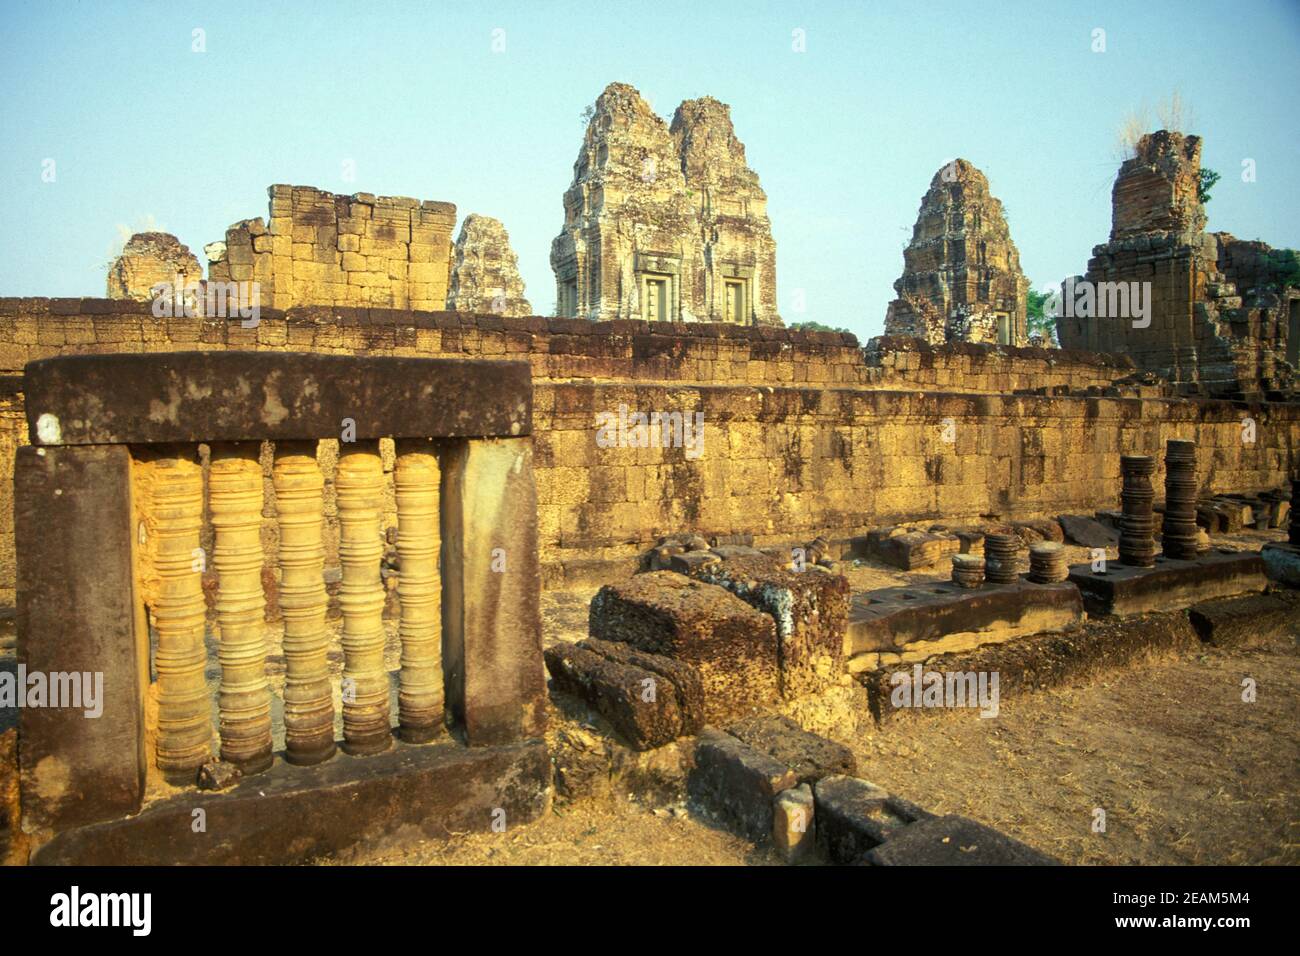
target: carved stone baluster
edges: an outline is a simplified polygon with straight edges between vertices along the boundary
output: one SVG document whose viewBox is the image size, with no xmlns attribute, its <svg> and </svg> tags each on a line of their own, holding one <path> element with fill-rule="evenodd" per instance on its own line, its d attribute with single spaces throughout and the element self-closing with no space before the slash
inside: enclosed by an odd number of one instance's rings
<svg viewBox="0 0 1300 956">
<path fill-rule="evenodd" d="M 427 440 L 401 440 L 396 445 L 395 489 L 398 518 L 397 546 L 400 558 L 399 596 L 401 608 L 400 631 L 402 653 L 399 687 L 399 732 L 403 740 L 422 743 L 437 737 L 444 725 L 444 707 L 441 650 L 441 585 L 438 572 L 440 541 L 440 471 L 432 443 Z"/>
<path fill-rule="evenodd" d="M 315 764 L 330 758 L 335 752 L 332 693 L 327 658 L 328 632 L 326 622 L 327 595 L 324 584 L 323 513 L 323 478 L 316 461 L 315 442 L 283 442 L 276 445 L 273 475 L 280 535 L 279 556 L 281 571 L 280 604 L 284 625 L 283 647 L 286 664 L 284 715 L 287 761 L 299 765 Z"/>
<path fill-rule="evenodd" d="M 204 478 L 193 447 L 187 450 L 165 449 L 150 462 L 152 475 L 150 512 L 154 520 L 154 568 L 157 580 L 154 613 L 157 641 L 155 660 L 158 688 L 157 764 L 169 779 L 192 782 L 196 771 L 211 755 L 212 726 L 210 697 L 205 678 L 205 608 L 201 576 L 206 562 L 200 546 Z"/>
<path fill-rule="evenodd" d="M 335 484 L 340 533 L 339 552 L 342 575 L 339 599 L 343 617 L 342 643 L 345 657 L 343 677 L 343 748 L 350 754 L 373 754 L 387 749 L 392 743 L 389 715 L 390 683 L 384 660 L 385 633 L 382 618 L 385 596 L 379 573 L 383 550 L 381 535 L 384 481 L 382 461 L 375 442 L 344 443 L 340 449 Z"/>
<path fill-rule="evenodd" d="M 221 758 L 236 764 L 247 774 L 267 769 L 272 763 L 270 690 L 266 675 L 266 652 L 264 626 L 264 601 L 261 578 L 263 552 L 260 537 L 263 482 L 256 441 L 213 445 L 209 478 L 209 506 L 215 533 L 213 562 L 220 578 L 216 609 L 220 634 L 219 655 L 222 671 L 219 697 Z"/>
</svg>

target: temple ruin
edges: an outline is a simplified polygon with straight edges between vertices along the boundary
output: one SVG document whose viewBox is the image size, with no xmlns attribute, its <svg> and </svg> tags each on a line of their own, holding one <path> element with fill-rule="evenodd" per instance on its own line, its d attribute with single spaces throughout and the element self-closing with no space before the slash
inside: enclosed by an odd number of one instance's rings
<svg viewBox="0 0 1300 956">
<path fill-rule="evenodd" d="M 511 316 L 533 315 L 533 309 L 525 295 L 524 284 L 518 270 L 518 260 L 510 245 L 509 237 L 502 223 L 498 219 L 471 213 L 464 219 L 454 250 L 450 284 L 447 295 L 447 309 L 451 311 L 486 312 Z"/>
<path fill-rule="evenodd" d="M 1027 285 L 1000 205 L 981 172 L 961 159 L 936 173 L 923 202 L 883 335 L 864 348 L 853 333 L 780 328 L 766 199 L 720 101 L 687 100 L 665 124 L 629 85 L 611 84 L 596 101 L 552 253 L 561 315 L 533 315 L 502 223 L 470 214 L 453 246 L 451 204 L 272 185 L 270 218 L 243 220 L 209 248 L 208 278 L 173 236 L 134 236 L 109 275 L 109 298 L 0 298 L 0 476 L 0 605 L 12 604 L 1 672 L 102 674 L 105 691 L 96 720 L 74 706 L 5 706 L 0 732 L 0 862 L 19 864 L 293 864 L 406 851 L 432 841 L 509 833 L 491 852 L 517 849 L 514 832 L 601 803 L 736 839 L 735 856 L 786 863 L 1042 865 L 1127 860 L 1104 840 L 1083 843 L 1117 757 L 1048 801 L 1030 790 L 1032 732 L 1018 734 L 1015 807 L 942 785 L 921 793 L 924 773 L 877 778 L 901 724 L 964 708 L 978 722 L 1054 686 L 1080 699 L 1098 673 L 1148 666 L 1161 654 L 1196 661 L 1201 698 L 1214 671 L 1206 656 L 1259 642 L 1252 669 L 1294 649 L 1300 598 L 1300 404 L 1294 390 L 1297 294 L 1286 255 L 1205 228 L 1196 137 L 1145 136 L 1115 182 L 1113 232 L 1078 283 L 1146 283 L 1152 292 L 1115 297 L 1120 313 L 1062 315 L 1062 349 L 1026 345 Z M 1189 828 L 1171 851 L 1258 863 L 1283 855 L 1289 803 L 1243 797 L 1237 777 L 1279 763 L 1264 700 L 1248 719 L 1266 744 L 1211 780 L 1237 830 Z M 258 285 L 263 308 L 255 323 L 203 309 L 159 312 L 154 283 Z M 1189 727 L 1209 737 L 1220 729 L 1182 713 L 1163 746 L 1184 755 Z M 1221 662 L 1217 697 L 1235 697 L 1240 674 Z M 1161 818 L 1126 805 L 1134 830 Z"/>
<path fill-rule="evenodd" d="M 160 284 L 185 286 L 203 280 L 202 268 L 196 256 L 174 236 L 160 232 L 145 232 L 133 234 L 108 269 L 106 296 L 110 298 L 148 301 L 154 297 Z"/>
<path fill-rule="evenodd" d="M 308 187 L 273 185 L 268 190 L 270 198 L 269 219 L 255 218 L 236 223 L 227 230 L 225 240 L 206 245 L 209 281 L 258 284 L 262 305 L 282 309 L 298 305 L 365 306 L 435 310 L 444 308 L 448 290 L 452 250 L 451 235 L 456 213 L 454 204 L 360 193 L 347 197 Z"/>
<path fill-rule="evenodd" d="M 1011 238 L 1001 202 L 990 194 L 987 177 L 966 160 L 957 158 L 937 171 L 922 202 L 911 240 L 904 252 L 904 272 L 894 285 L 898 298 L 889 304 L 884 334 L 914 336 L 934 345 L 952 341 L 1022 346 L 1028 344 L 1027 317 L 1028 281 L 1021 271 L 1018 252 Z"/>
<path fill-rule="evenodd" d="M 766 212 L 766 198 L 733 130 L 728 106 L 710 98 L 686 101 L 678 108 L 670 129 L 631 86 L 614 82 L 597 98 L 574 169 L 574 180 L 564 195 L 565 227 L 552 243 L 551 264 L 557 280 L 557 314 L 594 320 L 707 321 L 744 325 L 780 325 L 775 298 L 775 246 Z"/>
<path fill-rule="evenodd" d="M 1300 350 L 1300 288 L 1283 280 L 1284 259 L 1262 242 L 1243 242 L 1226 233 L 1207 234 L 1204 207 L 1200 199 L 1201 139 L 1162 129 L 1142 137 L 1117 174 L 1112 194 L 1112 228 L 1109 242 L 1095 247 L 1086 274 L 1067 280 L 1063 287 L 1057 326 L 1062 346 L 1131 355 L 1137 365 L 1190 391 L 1229 396 L 1278 395 L 1291 387 Z"/>
</svg>

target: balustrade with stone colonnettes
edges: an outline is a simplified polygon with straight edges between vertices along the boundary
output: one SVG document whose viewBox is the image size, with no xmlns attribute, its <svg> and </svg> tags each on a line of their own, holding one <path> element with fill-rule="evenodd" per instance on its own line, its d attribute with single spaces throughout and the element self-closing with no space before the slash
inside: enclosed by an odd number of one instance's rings
<svg viewBox="0 0 1300 956">
<path fill-rule="evenodd" d="M 21 450 L 16 471 L 20 654 L 30 670 L 104 674 L 103 717 L 91 720 L 71 709 L 23 710 L 21 780 L 25 825 L 35 838 L 37 862 L 291 862 L 413 825 L 445 830 L 489 828 L 498 810 L 521 822 L 543 812 L 549 795 L 538 594 L 540 584 L 531 434 L 532 382 L 527 364 L 498 361 L 207 352 L 58 358 L 29 364 L 25 380 L 32 445 Z M 395 682 L 385 659 L 383 529 L 390 500 L 396 510 L 400 662 Z M 341 636 L 328 623 L 324 533 L 330 476 L 338 511 Z M 222 834 L 177 840 L 195 807 L 222 815 Z M 268 669 L 269 618 L 282 622 L 283 690 Z M 223 792 L 199 792 L 198 780 L 212 784 L 216 756 L 240 772 Z M 321 466 L 320 440 L 342 438 L 333 476 Z M 204 571 L 210 562 L 217 578 L 210 616 L 205 607 Z M 394 467 L 386 473 L 379 442 L 393 440 Z M 341 645 L 342 674 L 331 676 L 331 649 Z M 273 721 L 283 714 L 283 748 L 276 752 Z M 270 529 L 279 559 L 268 561 L 264 536 Z"/>
</svg>

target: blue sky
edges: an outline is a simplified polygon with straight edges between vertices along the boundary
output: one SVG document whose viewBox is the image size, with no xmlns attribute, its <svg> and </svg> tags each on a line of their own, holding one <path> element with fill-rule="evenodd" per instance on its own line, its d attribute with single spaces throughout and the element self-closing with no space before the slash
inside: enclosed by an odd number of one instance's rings
<svg viewBox="0 0 1300 956">
<path fill-rule="evenodd" d="M 450 201 L 459 209 L 501 217 L 510 233 L 535 311 L 549 312 L 555 300 L 548 256 L 583 131 L 582 112 L 611 80 L 632 83 L 667 120 L 681 99 L 709 94 L 731 104 L 736 129 L 765 188 L 778 245 L 778 303 L 787 322 L 808 319 L 878 335 L 921 197 L 935 171 L 956 155 L 976 163 L 1004 204 L 1026 274 L 1039 288 L 1084 269 L 1092 246 L 1107 239 L 1118 128 L 1128 112 L 1181 96 L 1204 143 L 1204 164 L 1224 174 L 1207 209 L 1211 229 L 1300 248 L 1300 130 L 1294 97 L 1300 88 L 1300 4 L 1296 0 L 1162 3 L 953 3 L 603 2 L 417 3 L 230 3 L 0 3 L 0 144 L 6 208 L 0 242 L 0 295 L 103 295 L 105 270 L 123 229 L 159 228 L 175 233 L 198 254 L 236 220 L 266 214 L 266 186 L 279 182 Z M 1241 162 L 1255 159 L 1256 182 L 1241 182 Z M 206 53 L 192 52 L 194 29 L 205 30 Z M 806 313 L 792 311 L 794 290 L 804 289 Z M 791 49 L 795 29 L 805 31 L 806 52 Z M 1105 30 L 1106 52 L 1091 50 L 1097 28 Z M 504 30 L 505 50 L 493 52 L 493 30 Z M 47 159 L 55 160 L 53 183 L 41 179 Z M 344 160 L 355 163 L 355 182 L 343 179 Z"/>
</svg>

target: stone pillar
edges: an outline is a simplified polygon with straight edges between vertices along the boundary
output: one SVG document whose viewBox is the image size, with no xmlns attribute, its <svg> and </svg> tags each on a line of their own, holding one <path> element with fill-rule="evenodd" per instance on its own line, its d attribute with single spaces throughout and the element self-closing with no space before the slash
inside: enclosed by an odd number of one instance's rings
<svg viewBox="0 0 1300 956">
<path fill-rule="evenodd" d="M 442 656 L 441 588 L 438 571 L 440 540 L 440 472 L 433 444 L 427 440 L 399 440 L 396 445 L 395 492 L 398 517 L 397 547 L 400 559 L 399 593 L 401 613 L 400 632 L 402 652 L 399 685 L 399 734 L 407 742 L 426 742 L 441 733 L 444 723 Z"/>
<path fill-rule="evenodd" d="M 210 757 L 212 733 L 210 696 L 206 681 L 205 606 L 201 576 L 206 562 L 199 543 L 203 506 L 203 476 L 193 447 L 158 456 L 149 464 L 150 490 L 149 513 L 153 520 L 153 548 L 156 591 L 153 616 L 157 635 L 155 661 L 158 689 L 157 765 L 174 782 L 193 783 L 197 769 Z"/>
<path fill-rule="evenodd" d="M 260 772 L 272 766 L 272 746 L 269 685 L 266 676 L 266 653 L 264 627 L 264 599 L 261 580 L 263 553 L 260 537 L 263 490 L 258 441 L 215 443 L 211 453 L 209 506 L 215 534 L 213 562 L 219 577 L 216 613 L 220 634 L 218 655 L 222 671 L 219 695 L 221 758 L 239 766 L 245 774 Z"/>
<path fill-rule="evenodd" d="M 123 445 L 76 447 L 20 447 L 15 470 L 18 662 L 21 674 L 45 676 L 47 704 L 49 675 L 77 675 L 83 688 L 81 707 L 25 706 L 19 709 L 19 752 L 23 827 L 29 831 L 54 830 L 117 818 L 140 810 L 146 773 L 144 697 L 148 682 L 148 629 L 135 588 L 135 549 L 130 455 Z M 84 691 L 87 679 L 98 688 L 98 699 L 91 708 Z M 32 703 L 29 687 L 18 686 Z"/>
<path fill-rule="evenodd" d="M 281 442 L 276 447 L 273 474 L 279 528 L 280 604 L 284 625 L 283 647 L 286 664 L 284 715 L 287 761 L 298 765 L 316 764 L 335 754 L 333 697 L 327 659 L 328 633 L 326 622 L 327 595 L 324 584 L 323 513 L 323 478 L 316 460 L 316 442 Z"/>
<path fill-rule="evenodd" d="M 465 440 L 450 444 L 443 458 L 443 584 L 444 664 L 448 710 L 471 746 L 499 744 L 542 735 L 545 725 L 545 689 L 541 650 L 536 502 L 530 438 Z"/>
<path fill-rule="evenodd" d="M 1120 457 L 1123 482 L 1121 494 L 1122 512 L 1119 545 L 1119 560 L 1121 564 L 1138 567 L 1153 567 L 1155 562 L 1153 504 L 1154 492 L 1150 481 L 1155 469 L 1155 460 L 1152 456 L 1126 455 Z"/>
<path fill-rule="evenodd" d="M 1162 552 L 1166 557 L 1193 561 L 1197 556 L 1198 528 L 1196 522 L 1197 487 L 1196 472 L 1196 447 L 1194 441 L 1169 440 L 1166 445 L 1165 509 L 1162 527 Z"/>
<path fill-rule="evenodd" d="M 339 553 L 342 575 L 339 599 L 343 615 L 342 643 L 345 657 L 343 680 L 343 748 L 350 754 L 374 754 L 391 747 L 389 677 L 384 662 L 385 633 L 382 618 L 385 596 L 380 577 L 384 472 L 376 441 L 342 443 L 337 466 L 335 486 L 339 524 Z"/>
</svg>

